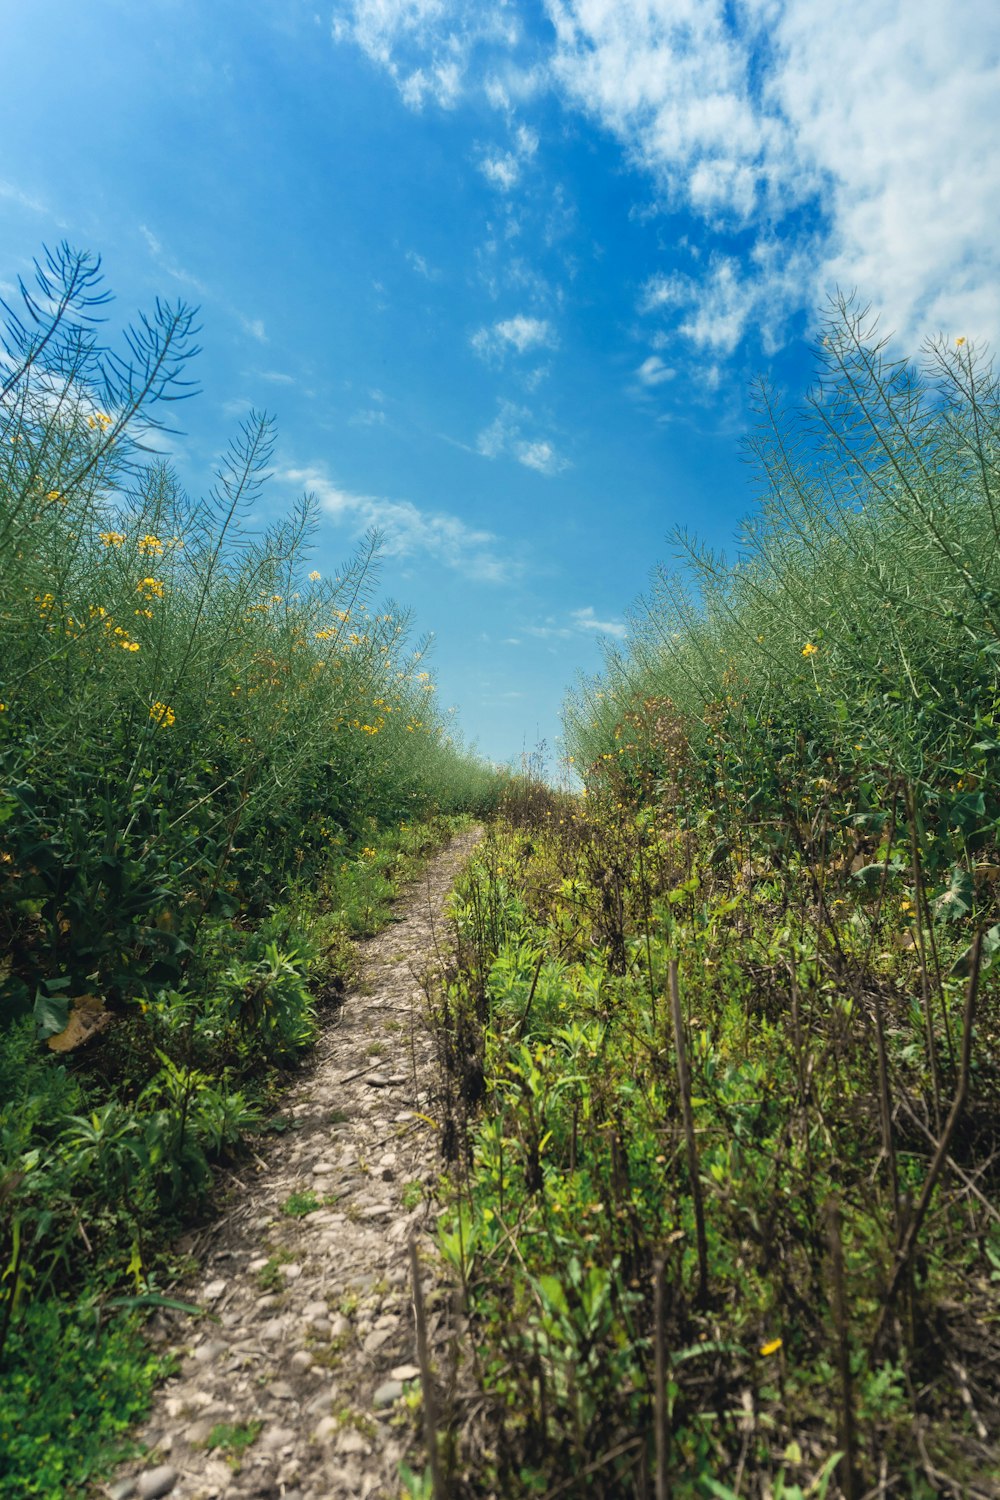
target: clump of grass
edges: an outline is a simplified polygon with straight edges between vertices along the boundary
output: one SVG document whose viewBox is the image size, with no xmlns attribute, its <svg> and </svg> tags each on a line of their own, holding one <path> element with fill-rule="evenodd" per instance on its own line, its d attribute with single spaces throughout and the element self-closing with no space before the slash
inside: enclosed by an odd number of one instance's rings
<svg viewBox="0 0 1000 1500">
<path fill-rule="evenodd" d="M 319 1209 L 322 1205 L 321 1201 L 315 1191 L 307 1190 L 293 1192 L 284 1203 L 281 1212 L 291 1217 L 303 1217 Z"/>
<path fill-rule="evenodd" d="M 513 1497 L 534 1488 L 611 1497 L 820 1495 L 986 1493 L 1000 1462 L 995 1440 L 1000 1295 L 996 1214 L 1000 1074 L 998 714 L 1000 403 L 994 375 L 965 343 L 930 350 L 924 376 L 890 360 L 857 310 L 843 305 L 824 342 L 824 382 L 808 404 L 811 426 L 789 424 L 766 392 L 757 451 L 766 492 L 734 565 L 689 546 L 687 578 L 663 578 L 629 640 L 569 702 L 566 728 L 586 792 L 574 798 L 524 784 L 476 852 L 453 904 L 459 970 L 437 1002 L 444 1145 L 455 1163 L 452 1205 L 439 1226 L 439 1248 L 461 1284 L 476 1334 L 478 1391 L 448 1424 L 461 1436 L 452 1481 L 478 1462 L 475 1488 Z M 477 1412 L 493 1413 L 486 1432 L 466 1428 Z"/>
</svg>

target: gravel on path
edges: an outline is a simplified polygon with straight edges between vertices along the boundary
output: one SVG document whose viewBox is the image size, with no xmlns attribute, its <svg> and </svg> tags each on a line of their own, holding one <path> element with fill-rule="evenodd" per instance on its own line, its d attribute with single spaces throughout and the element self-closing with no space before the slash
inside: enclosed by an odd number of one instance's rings
<svg viewBox="0 0 1000 1500">
<path fill-rule="evenodd" d="M 283 1112 L 292 1124 L 220 1218 L 182 1243 L 199 1265 L 185 1296 L 213 1314 L 193 1322 L 168 1312 L 159 1316 L 158 1336 L 177 1354 L 178 1373 L 164 1384 L 137 1439 L 148 1449 L 145 1463 L 124 1465 L 103 1493 L 113 1500 L 170 1495 L 175 1500 L 341 1500 L 399 1496 L 399 1461 L 423 1469 L 418 1417 L 405 1403 L 418 1379 L 409 1259 L 410 1237 L 425 1241 L 434 1228 L 433 1193 L 440 1162 L 439 1134 L 431 1121 L 435 1047 L 425 1024 L 424 977 L 443 966 L 446 940 L 443 903 L 480 833 L 476 828 L 455 838 L 397 904 L 398 921 L 361 946 L 364 978 L 359 990 L 348 996 L 318 1045 L 314 1067 L 288 1094 Z M 430 1285 L 424 1277 L 431 1343 L 450 1337 L 445 1292 Z M 320 1205 L 299 1218 L 284 1211 L 293 1195 L 312 1194 Z"/>
</svg>

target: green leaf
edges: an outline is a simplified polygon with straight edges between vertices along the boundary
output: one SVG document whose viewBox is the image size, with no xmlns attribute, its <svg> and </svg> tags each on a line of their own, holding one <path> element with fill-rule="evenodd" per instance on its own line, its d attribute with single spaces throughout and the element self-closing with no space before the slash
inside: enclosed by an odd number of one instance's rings
<svg viewBox="0 0 1000 1500">
<path fill-rule="evenodd" d="M 990 928 L 982 937 L 981 970 L 985 970 L 991 963 L 1000 946 L 1000 923 Z M 956 960 L 949 971 L 949 977 L 967 977 L 971 972 L 975 944 L 971 944 Z"/>
<path fill-rule="evenodd" d="M 975 895 L 973 877 L 963 866 L 956 866 L 952 872 L 948 888 L 933 902 L 933 913 L 937 920 L 946 921 L 954 920 L 966 916 L 972 909 Z"/>
<path fill-rule="evenodd" d="M 58 1034 L 67 1027 L 71 999 L 65 996 L 44 994 L 40 988 L 36 993 L 33 1009 L 36 1026 L 36 1034 L 39 1040 Z M 48 981 L 48 988 L 62 987 L 70 981 Z"/>
</svg>

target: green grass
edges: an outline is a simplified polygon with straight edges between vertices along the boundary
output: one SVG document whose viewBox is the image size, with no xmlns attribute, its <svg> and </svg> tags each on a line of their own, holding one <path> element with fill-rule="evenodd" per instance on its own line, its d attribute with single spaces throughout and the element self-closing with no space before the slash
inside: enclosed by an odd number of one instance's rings
<svg viewBox="0 0 1000 1500">
<path fill-rule="evenodd" d="M 405 610 L 377 599 L 378 539 L 372 535 L 332 576 L 321 577 L 309 558 L 315 514 L 306 500 L 268 526 L 259 511 L 275 434 L 270 420 L 253 412 L 195 496 L 143 444 L 187 389 L 194 311 L 165 304 L 127 331 L 117 352 L 94 318 L 105 300 L 96 258 L 60 247 L 39 265 L 38 301 L 11 313 L 1 331 L 5 393 L 0 409 L 0 1227 L 0 1381 L 13 1429 L 6 1493 L 69 1494 L 70 1475 L 96 1473 L 111 1440 L 141 1407 L 151 1376 L 115 1303 L 123 1294 L 154 1295 L 167 1271 L 164 1246 L 211 1198 L 216 1164 L 238 1158 L 250 1133 L 264 1129 L 287 1081 L 315 1040 L 323 1011 L 358 980 L 354 940 L 391 921 L 391 898 L 464 817 L 495 802 L 497 777 L 453 740 Z M 42 1382 L 55 1326 L 65 1329 L 68 1368 L 80 1371 L 81 1429 L 60 1380 Z M 76 1307 L 103 1308 L 93 1351 L 85 1351 Z M 103 1417 L 87 1404 L 86 1381 L 102 1381 Z M 104 1368 L 104 1349 L 116 1350 L 129 1384 Z M 33 1440 L 48 1444 L 32 1470 L 26 1466 Z"/>
<path fill-rule="evenodd" d="M 99 1318 L 96 1306 L 51 1301 L 29 1304 L 8 1338 L 3 1380 L 0 1384 L 0 1490 L 11 1500 L 83 1500 L 92 1482 L 107 1473 L 114 1462 L 130 1453 L 129 1427 L 146 1413 L 154 1384 L 168 1372 L 164 1359 L 152 1354 L 143 1342 L 135 1318 Z"/>
<path fill-rule="evenodd" d="M 680 570 L 662 574 L 599 678 L 581 683 L 566 705 L 566 737 L 585 790 L 561 797 L 539 784 L 508 787 L 507 812 L 478 850 L 453 906 L 460 968 L 438 1005 L 439 1050 L 448 1072 L 443 1137 L 455 1156 L 453 1200 L 439 1227 L 439 1248 L 462 1285 L 475 1330 L 477 1398 L 451 1415 L 458 1494 L 566 1492 L 640 1500 L 652 1492 L 659 1420 L 674 1497 L 834 1494 L 875 1492 L 901 1497 L 985 1492 L 1000 1466 L 997 1445 L 974 1434 L 995 1429 L 1000 1316 L 997 1105 L 1000 1100 L 1000 793 L 1000 395 L 993 372 L 965 343 L 929 349 L 921 372 L 891 358 L 856 308 L 842 303 L 825 330 L 820 383 L 798 416 L 763 389 L 754 453 L 763 496 L 730 562 L 679 536 Z M 672 992 L 673 964 L 686 1068 L 681 1069 Z M 662 1402 L 654 1395 L 657 1342 L 665 1369 Z"/>
<path fill-rule="evenodd" d="M 282 1213 L 291 1217 L 303 1217 L 319 1209 L 322 1205 L 321 1201 L 317 1194 L 311 1190 L 292 1192 L 282 1206 Z"/>
</svg>

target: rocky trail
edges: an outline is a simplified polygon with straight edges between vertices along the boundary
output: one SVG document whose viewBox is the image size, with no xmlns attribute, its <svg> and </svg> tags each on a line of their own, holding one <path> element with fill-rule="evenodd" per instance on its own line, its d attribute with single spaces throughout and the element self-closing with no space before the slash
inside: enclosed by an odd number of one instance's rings
<svg viewBox="0 0 1000 1500">
<path fill-rule="evenodd" d="M 195 1320 L 181 1314 L 158 1314 L 155 1335 L 177 1354 L 178 1372 L 162 1386 L 138 1438 L 148 1449 L 145 1462 L 128 1464 L 102 1493 L 112 1500 L 329 1500 L 399 1496 L 399 1460 L 423 1469 L 418 1421 L 405 1399 L 418 1376 L 409 1242 L 433 1231 L 433 1185 L 440 1163 L 438 1132 L 428 1120 L 434 1077 L 433 1042 L 425 1026 L 423 976 L 442 964 L 444 900 L 479 834 L 462 834 L 430 862 L 422 878 L 397 904 L 398 921 L 362 946 L 364 984 L 347 998 L 321 1039 L 310 1073 L 292 1088 L 282 1108 L 292 1128 L 270 1139 L 266 1161 L 251 1166 L 222 1216 L 181 1243 L 199 1268 L 180 1294 L 212 1314 Z M 428 1336 L 432 1351 L 447 1338 L 445 1299 L 434 1294 L 426 1270 L 422 1279 L 428 1301 Z"/>
</svg>

